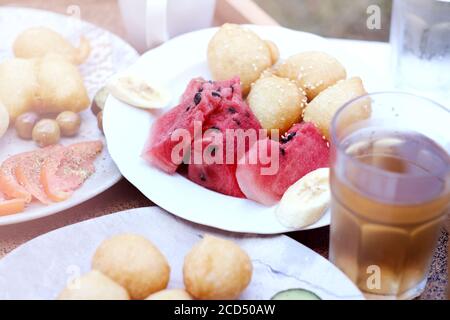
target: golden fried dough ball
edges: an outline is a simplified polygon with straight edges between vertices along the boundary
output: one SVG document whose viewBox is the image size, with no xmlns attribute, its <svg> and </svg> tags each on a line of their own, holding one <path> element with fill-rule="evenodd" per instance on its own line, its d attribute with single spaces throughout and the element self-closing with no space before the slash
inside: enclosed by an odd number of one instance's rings
<svg viewBox="0 0 450 320">
<path fill-rule="evenodd" d="M 303 109 L 306 105 L 306 98 L 293 81 L 271 75 L 273 76 L 264 76 L 257 81 L 253 86 L 248 97 L 248 102 L 250 107 L 264 129 L 270 130 L 274 129 L 278 129 L 281 135 L 292 127 L 294 123 L 300 122 Z"/>
<path fill-rule="evenodd" d="M 30 111 L 38 94 L 39 87 L 35 64 L 34 60 L 18 59 L 9 59 L 4 61 L 0 65 L 0 99 L 8 111 L 11 121 L 13 121 L 21 114 Z"/>
<path fill-rule="evenodd" d="M 100 271 L 124 287 L 129 292 L 131 299 L 144 299 L 151 294 L 162 290 L 166 288 L 169 281 L 170 272 L 170 268 L 166 259 L 163 255 L 152 243 L 142 236 L 127 234 L 123 234 L 111 238 L 104 241 L 98 248 L 93 258 L 92 265 L 93 269 Z"/>
<path fill-rule="evenodd" d="M 330 127 L 333 118 L 338 109 L 351 100 L 358 97 L 366 94 L 362 81 L 359 77 L 356 77 L 345 80 L 343 80 L 321 92 L 315 99 L 308 104 L 304 111 L 303 117 L 304 121 L 311 122 L 317 125 L 327 139 L 330 140 Z M 368 118 L 371 113 L 370 103 L 364 103 L 352 109 L 352 114 L 348 118 L 348 123 Z"/>
<path fill-rule="evenodd" d="M 40 58 L 49 53 L 55 53 L 63 56 L 73 64 L 81 64 L 87 59 L 90 53 L 90 46 L 89 41 L 85 38 L 81 36 L 79 48 L 74 47 L 58 33 L 50 29 L 43 27 L 33 27 L 35 28 L 30 28 L 21 33 L 16 39 L 13 45 L 13 50 L 16 57 L 23 58 Z"/>
<path fill-rule="evenodd" d="M 90 100 L 81 75 L 76 67 L 70 63 L 62 56 L 54 54 L 50 54 L 38 60 L 37 68 L 39 83 L 39 92 L 40 102 L 34 106 L 35 111 L 42 113 L 59 113 L 65 111 L 71 111 L 77 113 L 82 111 L 90 106 Z"/>
<path fill-rule="evenodd" d="M 59 300 L 129 300 L 129 296 L 126 290 L 118 284 L 100 272 L 94 270 L 85 275 L 80 277 L 72 284 L 63 290 L 58 297 Z"/>
<path fill-rule="evenodd" d="M 146 300 L 193 300 L 193 298 L 183 289 L 167 289 L 153 294 L 149 296 Z"/>
<path fill-rule="evenodd" d="M 325 53 L 316 51 L 311 51 L 307 52 L 303 52 L 292 56 L 278 66 L 276 68 L 276 74 L 281 77 L 285 77 L 297 81 L 298 85 L 305 91 L 309 101 L 315 98 L 320 92 L 341 80 L 346 78 L 346 70 L 335 58 Z"/>
<path fill-rule="evenodd" d="M 0 102 L 0 139 L 5 134 L 9 126 L 9 123 L 10 121 L 8 112 L 5 106 Z"/>
<path fill-rule="evenodd" d="M 209 300 L 217 300 L 224 299 L 229 300 L 237 298 L 249 284 L 252 276 L 252 265 L 249 256 L 238 246 L 233 242 L 211 236 L 205 236 L 204 239 L 194 246 L 190 253 L 185 258 L 183 272 L 186 289 L 192 296 L 198 299 Z"/>
<path fill-rule="evenodd" d="M 268 46 L 257 34 L 250 30 L 234 24 L 224 24 L 210 41 L 207 54 L 208 58 L 208 64 L 214 80 L 227 80 L 235 76 L 240 76 L 242 84 L 243 94 L 245 95 L 249 92 L 251 84 L 258 79 L 264 70 L 272 66 L 275 53 L 275 45 Z"/>
<path fill-rule="evenodd" d="M 265 42 L 269 49 L 271 54 L 271 58 L 272 64 L 274 64 L 279 60 L 280 56 L 279 48 L 278 48 L 274 42 L 269 40 L 265 40 Z"/>
</svg>

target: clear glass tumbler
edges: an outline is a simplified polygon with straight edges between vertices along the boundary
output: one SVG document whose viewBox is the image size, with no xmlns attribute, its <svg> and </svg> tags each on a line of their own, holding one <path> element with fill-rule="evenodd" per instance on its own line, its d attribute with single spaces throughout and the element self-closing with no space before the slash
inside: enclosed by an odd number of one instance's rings
<svg viewBox="0 0 450 320">
<path fill-rule="evenodd" d="M 335 116 L 332 125 L 332 147 L 331 186 L 332 195 L 330 241 L 330 260 L 346 273 L 369 298 L 409 299 L 418 295 L 423 291 L 432 257 L 450 201 L 450 112 L 444 107 L 428 99 L 405 93 L 376 93 L 356 99 L 343 106 Z M 370 108 L 371 112 L 368 118 L 357 117 L 359 108 Z"/>
<path fill-rule="evenodd" d="M 392 63 L 395 85 L 399 88 L 425 94 L 431 97 L 435 97 L 444 103 L 450 102 L 450 0 L 393 0 L 393 6 L 390 41 L 392 49 Z"/>
</svg>

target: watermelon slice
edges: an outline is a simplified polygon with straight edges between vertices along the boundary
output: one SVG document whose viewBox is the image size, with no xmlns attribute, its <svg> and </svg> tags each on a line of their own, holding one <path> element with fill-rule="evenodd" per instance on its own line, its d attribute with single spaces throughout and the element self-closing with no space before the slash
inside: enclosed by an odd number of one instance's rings
<svg viewBox="0 0 450 320">
<path fill-rule="evenodd" d="M 100 141 L 87 142 L 79 143 L 59 149 L 52 153 L 44 162 L 41 169 L 41 182 L 47 195 L 52 201 L 59 202 L 68 199 L 73 193 L 77 189 L 95 172 L 94 160 L 101 152 L 104 144 Z"/>
<path fill-rule="evenodd" d="M 225 100 L 232 101 L 236 99 L 241 99 L 240 81 L 238 77 L 228 81 L 211 82 L 198 78 L 191 81 L 182 97 L 179 105 L 175 107 L 155 121 L 151 129 L 150 136 L 143 152 L 142 157 L 151 164 L 166 172 L 171 174 L 175 172 L 182 161 L 175 161 L 172 157 L 172 152 L 175 146 L 179 145 L 180 140 L 172 141 L 172 134 L 178 129 L 183 129 L 190 134 L 190 141 L 183 141 L 182 150 L 189 150 L 195 134 L 194 129 L 195 124 L 202 126 L 210 114 L 214 112 L 219 106 L 220 101 Z"/>
<path fill-rule="evenodd" d="M 260 126 L 258 121 L 242 98 L 236 99 L 235 97 L 232 101 L 226 100 L 221 101 L 218 109 L 210 115 L 204 124 L 205 131 L 211 132 L 212 135 L 217 134 L 217 138 L 210 137 L 207 135 L 200 139 L 202 146 L 202 150 L 195 150 L 195 143 L 192 148 L 192 154 L 195 156 L 199 151 L 203 150 L 203 157 L 207 157 L 200 163 L 193 163 L 192 158 L 188 168 L 188 178 L 192 181 L 204 187 L 221 193 L 227 195 L 243 198 L 245 197 L 239 187 L 236 177 L 237 162 L 238 158 L 237 151 L 238 139 L 245 144 L 244 152 L 248 151 L 250 147 L 249 141 L 244 140 L 247 130 L 254 130 L 255 139 L 258 139 Z M 227 150 L 227 139 L 234 138 L 233 146 L 233 150 Z M 227 129 L 234 129 L 234 136 L 227 136 Z M 227 163 L 227 151 L 233 153 L 228 156 L 232 161 Z M 212 163 L 214 159 L 222 161 L 219 163 Z M 215 145 L 218 138 L 220 142 L 219 145 Z"/>
<path fill-rule="evenodd" d="M 285 191 L 293 184 L 305 175 L 310 172 L 320 168 L 329 166 L 329 145 L 315 125 L 311 123 L 302 123 L 293 126 L 278 142 L 268 139 L 258 141 L 249 151 L 246 155 L 247 159 L 258 159 L 257 164 L 252 164 L 247 160 L 243 163 L 239 163 L 237 168 L 236 175 L 240 188 L 247 198 L 268 206 L 276 204 L 281 198 Z M 278 154 L 278 169 L 275 174 L 269 175 L 261 175 L 263 167 L 267 169 L 272 165 L 260 163 L 259 150 L 267 150 L 270 157 L 272 155 L 270 150 L 276 150 Z"/>
</svg>

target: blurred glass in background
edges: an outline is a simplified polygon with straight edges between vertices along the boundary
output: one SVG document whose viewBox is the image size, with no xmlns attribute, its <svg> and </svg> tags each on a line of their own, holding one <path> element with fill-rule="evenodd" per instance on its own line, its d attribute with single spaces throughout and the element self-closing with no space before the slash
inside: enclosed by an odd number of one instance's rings
<svg viewBox="0 0 450 320">
<path fill-rule="evenodd" d="M 420 91 L 433 97 L 450 102 L 450 60 L 450 0 L 394 0 L 391 34 L 391 43 L 395 85 L 406 90 Z"/>
</svg>

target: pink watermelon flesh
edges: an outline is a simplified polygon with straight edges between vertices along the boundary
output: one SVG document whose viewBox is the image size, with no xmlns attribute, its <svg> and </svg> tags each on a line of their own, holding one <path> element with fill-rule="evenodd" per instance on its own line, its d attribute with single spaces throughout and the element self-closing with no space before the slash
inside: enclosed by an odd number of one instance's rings
<svg viewBox="0 0 450 320">
<path fill-rule="evenodd" d="M 262 149 L 267 150 L 270 156 L 271 145 L 279 154 L 279 168 L 275 175 L 261 175 L 261 169 L 270 167 L 270 164 L 264 165 L 258 160 L 257 164 L 249 164 L 249 161 L 238 165 L 236 173 L 237 180 L 240 188 L 247 198 L 268 206 L 274 205 L 279 201 L 286 190 L 305 175 L 317 169 L 329 166 L 329 147 L 327 142 L 317 128 L 311 123 L 301 123 L 293 126 L 278 142 L 268 139 L 258 141 L 249 151 L 246 158 L 250 159 L 253 156 L 258 155 L 258 150 Z"/>
<path fill-rule="evenodd" d="M 174 174 L 181 162 L 176 164 L 172 159 L 172 149 L 181 142 L 179 141 L 171 141 L 171 137 L 174 131 L 178 129 L 183 129 L 187 130 L 192 138 L 191 141 L 183 141 L 186 148 L 189 147 L 194 137 L 194 122 L 197 121 L 202 125 L 211 113 L 218 109 L 222 100 L 227 100 L 232 101 L 242 99 L 239 77 L 227 81 L 213 82 L 204 80 L 200 78 L 194 79 L 190 82 L 178 105 L 155 121 L 151 129 L 150 136 L 143 151 L 142 157 L 151 164 L 168 173 Z M 220 90 L 220 95 L 215 94 Z"/>
<path fill-rule="evenodd" d="M 202 159 L 202 154 L 207 156 L 209 163 L 205 161 L 201 164 L 190 163 L 188 169 L 188 178 L 192 181 L 206 188 L 228 195 L 236 197 L 244 198 L 244 195 L 240 189 L 236 178 L 237 160 L 237 136 L 230 137 L 230 139 L 234 137 L 234 148 L 231 150 L 226 149 L 227 141 L 226 129 L 255 130 L 255 136 L 258 137 L 259 130 L 261 127 L 258 121 L 242 98 L 233 98 L 232 101 L 222 100 L 219 108 L 212 113 L 204 123 L 204 129 L 214 134 L 214 132 L 219 133 L 218 137 L 222 143 L 218 146 L 213 143 L 215 141 L 207 136 L 202 138 L 198 143 L 202 144 L 202 149 L 198 151 L 207 150 L 199 155 Z M 250 149 L 249 141 L 245 141 L 245 153 Z M 226 152 L 231 152 L 228 158 L 232 160 L 232 163 L 226 164 L 227 155 Z M 214 157 L 221 160 L 221 163 L 211 163 Z M 192 155 L 196 152 L 193 144 L 192 149 Z M 216 153 L 218 149 L 223 150 L 219 153 Z M 244 131 L 239 132 L 243 135 Z"/>
</svg>

